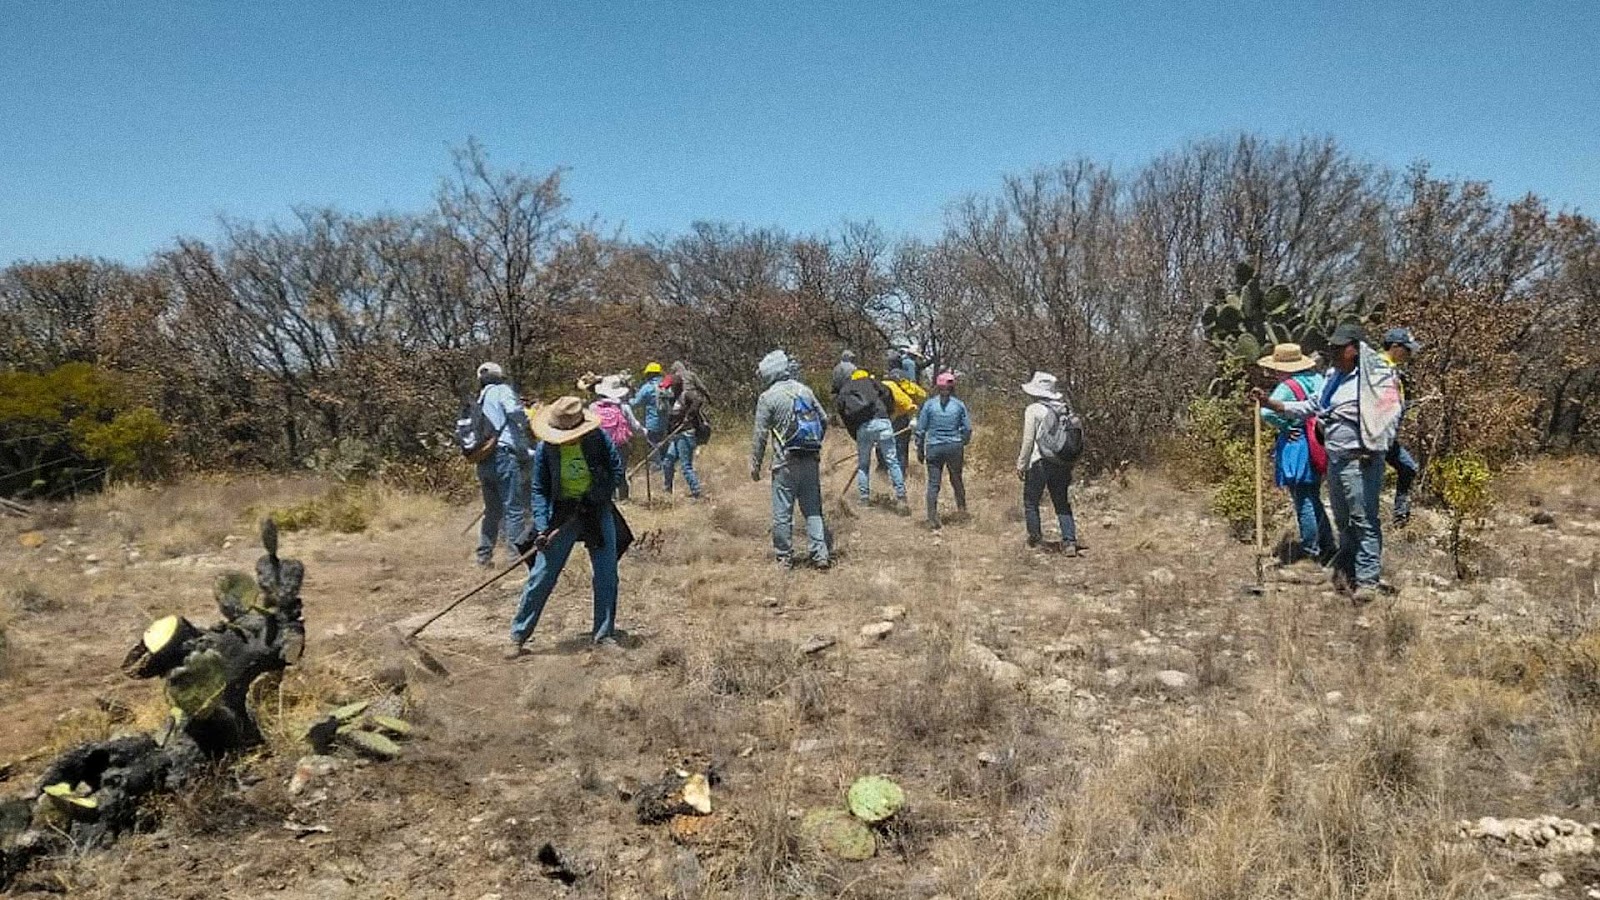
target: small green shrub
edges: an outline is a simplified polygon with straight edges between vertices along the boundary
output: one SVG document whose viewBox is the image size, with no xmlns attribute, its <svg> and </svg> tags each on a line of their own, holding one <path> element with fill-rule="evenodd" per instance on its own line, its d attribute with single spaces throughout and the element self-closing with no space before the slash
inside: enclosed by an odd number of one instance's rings
<svg viewBox="0 0 1600 900">
<path fill-rule="evenodd" d="M 375 503 L 366 490 L 340 485 L 319 496 L 293 505 L 272 510 L 268 513 L 281 531 L 288 532 L 318 528 L 341 533 L 357 533 L 365 531 L 371 524 Z"/>
<path fill-rule="evenodd" d="M 1450 513 L 1449 548 L 1458 579 L 1465 579 L 1469 573 L 1465 558 L 1471 542 L 1467 532 L 1481 526 L 1493 509 L 1494 501 L 1490 490 L 1492 472 L 1487 462 L 1476 453 L 1464 452 L 1438 458 L 1430 465 L 1429 480 Z"/>
</svg>

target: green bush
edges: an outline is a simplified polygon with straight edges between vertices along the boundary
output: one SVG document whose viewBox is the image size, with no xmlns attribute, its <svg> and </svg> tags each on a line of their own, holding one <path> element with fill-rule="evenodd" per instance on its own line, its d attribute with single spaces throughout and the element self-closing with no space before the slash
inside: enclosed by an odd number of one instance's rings
<svg viewBox="0 0 1600 900">
<path fill-rule="evenodd" d="M 18 371 L 0 372 L 0 473 L 0 494 L 55 497 L 121 478 L 146 479 L 160 476 L 168 469 L 170 430 L 153 410 L 139 404 L 121 377 L 84 363 L 69 363 L 43 373 Z"/>
<path fill-rule="evenodd" d="M 286 507 L 271 510 L 268 514 L 282 531 L 287 532 L 318 528 L 341 533 L 357 533 L 365 531 L 371 524 L 374 503 L 369 493 L 363 489 L 340 485 L 320 496 Z"/>
<path fill-rule="evenodd" d="M 1213 488 L 1211 511 L 1227 523 L 1235 536 L 1244 541 L 1253 535 L 1255 512 L 1255 456 L 1251 443 L 1249 413 L 1238 400 L 1230 397 L 1202 396 L 1191 402 L 1184 425 L 1162 451 L 1167 471 L 1181 486 Z"/>
<path fill-rule="evenodd" d="M 1469 573 L 1465 558 L 1469 545 L 1468 531 L 1477 529 L 1492 511 L 1494 502 L 1490 489 L 1493 473 L 1485 459 L 1476 453 L 1462 452 L 1435 459 L 1429 468 L 1429 481 L 1449 511 L 1451 523 L 1449 538 L 1449 548 L 1458 578 L 1466 578 Z"/>
</svg>

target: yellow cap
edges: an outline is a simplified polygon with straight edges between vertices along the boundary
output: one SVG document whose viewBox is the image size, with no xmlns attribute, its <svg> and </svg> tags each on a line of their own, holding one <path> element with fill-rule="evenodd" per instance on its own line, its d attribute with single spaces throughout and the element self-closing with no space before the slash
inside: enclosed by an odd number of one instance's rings
<svg viewBox="0 0 1600 900">
<path fill-rule="evenodd" d="M 852 373 L 851 380 L 860 380 L 867 379 L 871 377 L 868 371 L 862 369 L 858 369 Z"/>
<path fill-rule="evenodd" d="M 645 375 L 657 375 L 663 373 L 663 367 L 657 362 L 651 362 L 645 366 L 643 371 Z"/>
</svg>

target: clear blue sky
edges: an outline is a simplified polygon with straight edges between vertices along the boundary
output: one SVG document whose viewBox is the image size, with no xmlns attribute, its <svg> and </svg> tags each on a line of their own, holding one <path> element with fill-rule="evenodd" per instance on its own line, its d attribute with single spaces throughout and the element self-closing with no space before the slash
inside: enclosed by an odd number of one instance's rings
<svg viewBox="0 0 1600 900">
<path fill-rule="evenodd" d="M 577 209 L 635 237 L 678 230 L 697 219 L 725 219 L 809 231 L 869 218 L 893 232 L 934 233 L 953 198 L 994 189 L 1001 175 L 1084 154 L 1126 169 L 1190 139 L 1243 128 L 1273 135 L 1332 134 L 1361 156 L 1398 166 L 1425 157 L 1443 174 L 1488 178 L 1503 196 L 1534 192 L 1595 214 L 1600 204 L 1600 0 L 1561 2 L 1086 3 L 692 2 L 228 2 L 199 3 L 0 0 L 0 261 L 83 253 L 138 262 L 177 235 L 215 236 L 217 215 L 281 219 L 298 203 L 365 211 L 422 209 L 448 165 L 448 148 L 476 135 L 497 162 L 540 170 L 566 165 Z"/>
</svg>

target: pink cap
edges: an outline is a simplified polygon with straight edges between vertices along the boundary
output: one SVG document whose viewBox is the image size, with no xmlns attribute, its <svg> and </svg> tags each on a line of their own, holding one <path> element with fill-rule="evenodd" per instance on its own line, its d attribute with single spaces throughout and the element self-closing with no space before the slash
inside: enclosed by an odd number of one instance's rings
<svg viewBox="0 0 1600 900">
<path fill-rule="evenodd" d="M 935 381 L 935 385 L 939 387 L 953 386 L 955 383 L 955 375 L 950 372 L 945 372 L 938 375 Z"/>
</svg>

